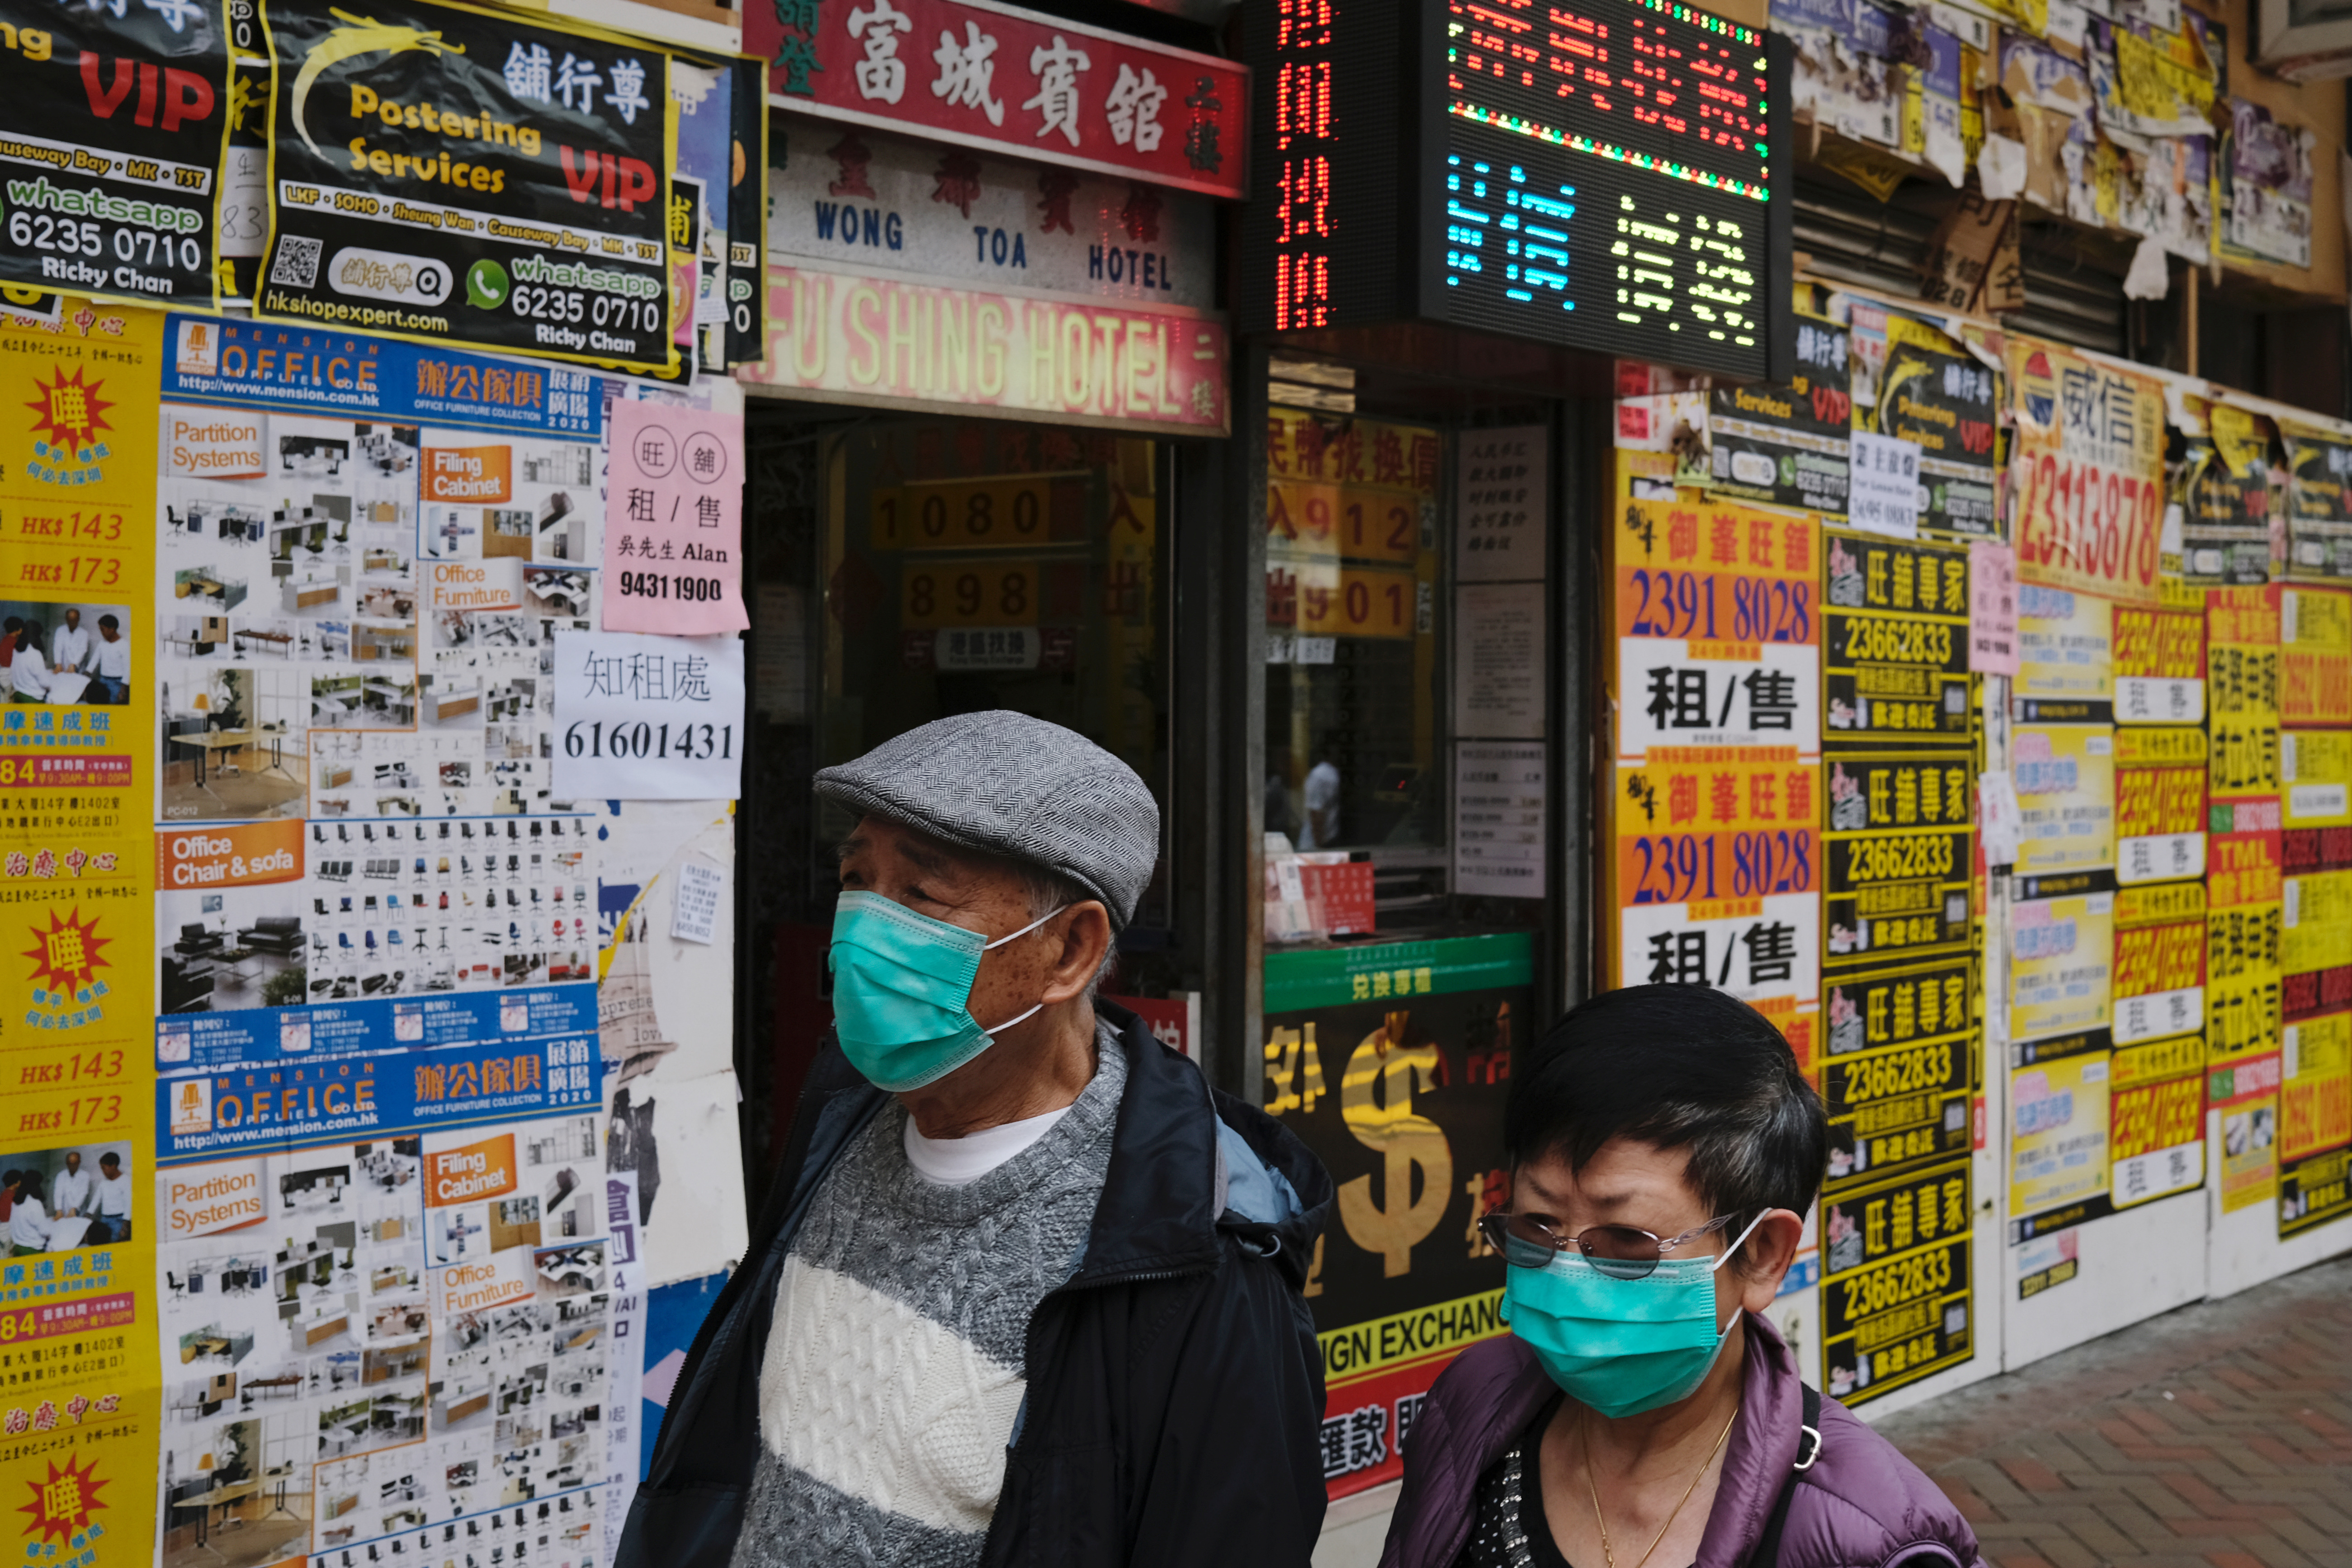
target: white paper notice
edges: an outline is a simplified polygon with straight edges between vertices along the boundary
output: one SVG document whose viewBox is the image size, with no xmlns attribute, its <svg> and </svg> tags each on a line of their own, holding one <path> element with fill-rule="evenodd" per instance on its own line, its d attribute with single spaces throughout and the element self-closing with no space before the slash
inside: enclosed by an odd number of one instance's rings
<svg viewBox="0 0 2352 1568">
<path fill-rule="evenodd" d="M 645 634 L 557 630 L 554 647 L 554 726 L 553 787 L 557 799 L 709 799 L 739 796 L 745 715 L 744 646 L 736 635 L 677 638 Z"/>
<path fill-rule="evenodd" d="M 673 939 L 705 944 L 714 942 L 714 926 L 726 882 L 726 872 L 719 868 L 688 860 L 680 862 L 671 931 Z"/>
<path fill-rule="evenodd" d="M 607 1261 L 610 1270 L 604 1507 L 606 1541 L 617 1542 L 628 1513 L 642 1464 L 641 1411 L 646 1298 L 638 1245 L 638 1172 L 606 1173 Z"/>
<path fill-rule="evenodd" d="M 1459 474 L 1456 581 L 1490 582 L 1540 578 L 1545 574 L 1548 524 L 1548 427 L 1535 426 L 1464 430 L 1458 437 Z"/>
<path fill-rule="evenodd" d="M 1545 745 L 1464 742 L 1455 746 L 1454 893 L 1531 899 L 1545 897 L 1548 795 Z"/>
<path fill-rule="evenodd" d="M 1852 436 L 1848 524 L 1856 530 L 1905 539 L 1916 538 L 1917 518 L 1923 499 L 1918 477 L 1921 448 L 1916 442 L 1858 431 Z"/>
<path fill-rule="evenodd" d="M 1455 729 L 1464 735 L 1499 738 L 1541 739 L 1545 733 L 1544 586 L 1542 583 L 1465 584 L 1455 591 Z"/>
<path fill-rule="evenodd" d="M 2022 843 L 2022 811 L 2011 775 L 2005 772 L 1985 772 L 1979 775 L 1979 797 L 1982 849 L 1987 866 L 2013 866 Z"/>
<path fill-rule="evenodd" d="M 1988 133 L 1979 156 L 1978 168 L 1987 201 L 2011 200 L 2022 192 L 2026 175 L 2026 150 L 2022 142 L 1995 133 Z M 2052 14 L 2054 23 L 2059 5 L 2067 5 L 2069 0 L 2053 0 Z"/>
</svg>

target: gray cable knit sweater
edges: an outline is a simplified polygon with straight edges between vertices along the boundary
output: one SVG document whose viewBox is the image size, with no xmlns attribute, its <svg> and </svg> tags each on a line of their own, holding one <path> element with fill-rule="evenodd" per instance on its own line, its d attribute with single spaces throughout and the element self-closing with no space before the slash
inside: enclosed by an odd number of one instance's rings
<svg viewBox="0 0 2352 1568">
<path fill-rule="evenodd" d="M 762 1447 L 731 1568 L 966 1568 L 978 1563 L 1003 1482 L 1007 1448 L 1026 1385 L 1025 1336 L 1037 1303 L 1071 1273 L 1101 1196 L 1127 1067 L 1124 1052 L 1106 1031 L 1094 1079 L 1040 1142 L 967 1186 L 941 1187 L 917 1175 L 903 1151 L 904 1110 L 891 1105 L 856 1139 L 818 1191 L 784 1265 L 760 1382 Z"/>
</svg>

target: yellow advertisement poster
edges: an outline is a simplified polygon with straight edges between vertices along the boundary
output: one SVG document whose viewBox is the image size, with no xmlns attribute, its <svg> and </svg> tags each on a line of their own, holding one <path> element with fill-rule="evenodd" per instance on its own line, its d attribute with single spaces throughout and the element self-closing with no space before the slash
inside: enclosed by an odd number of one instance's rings
<svg viewBox="0 0 2352 1568">
<path fill-rule="evenodd" d="M 150 864 L 145 830 L 158 726 L 149 661 L 162 315 L 67 298 L 51 321 L 0 316 L 0 1167 L 6 1168 L 6 1257 L 0 1260 L 0 1472 L 26 1483 L 8 1500 L 13 1532 L 45 1562 L 130 1565 L 150 1562 L 161 1388 L 155 1353 L 154 1237 L 144 1195 L 153 1192 Z"/>
<path fill-rule="evenodd" d="M 2284 974 L 2302 975 L 2340 965 L 2352 947 L 2352 869 L 2313 873 L 2286 879 L 2282 908 L 2280 969 Z"/>
<path fill-rule="evenodd" d="M 2280 736 L 2280 761 L 2284 799 L 2284 826 L 2287 830 L 2352 826 L 2352 731 L 2289 730 Z"/>
<path fill-rule="evenodd" d="M 2116 605 L 2113 656 L 2115 718 L 2118 724 L 2197 724 L 2205 715 L 2205 632 L 2200 596 L 2187 613 L 2168 605 L 2164 611 Z M 2167 576 L 2158 585 L 2178 591 L 2177 580 Z"/>
<path fill-rule="evenodd" d="M 2011 690 L 2021 700 L 2066 700 L 2102 704 L 2113 700 L 2112 647 L 2113 610 L 2108 602 L 2086 594 L 2028 584 L 2021 586 L 2018 597 L 2018 644 L 2020 667 Z"/>
<path fill-rule="evenodd" d="M 2221 1207 L 2227 1213 L 2270 1202 L 2277 1192 L 2279 1090 L 2282 1078 L 2280 1055 L 2274 1053 L 2215 1068 L 2208 1075 L 2210 1104 L 2220 1114 L 2221 1139 Z"/>
<path fill-rule="evenodd" d="M 2011 952 L 2009 1036 L 2014 1041 L 2030 1041 L 2108 1027 L 2113 954 L 2113 893 L 2072 892 L 2016 902 L 2011 909 Z"/>
<path fill-rule="evenodd" d="M 2111 868 L 2116 858 L 2114 735 L 2109 724 L 2020 724 L 2011 731 L 2011 769 L 2021 812 L 2021 845 L 2013 870 L 2019 877 L 2039 877 Z"/>
<path fill-rule="evenodd" d="M 2031 1215 L 2107 1193 L 2109 1179 L 2109 1052 L 2093 1048 L 2012 1070 L 2010 1081 L 2010 1117 L 2012 1129 L 2010 1212 L 2018 1216 Z"/>
<path fill-rule="evenodd" d="M 2281 713 L 2287 724 L 2352 724 L 2352 595 L 2325 589 L 2284 587 L 2280 590 L 2282 658 Z"/>
<path fill-rule="evenodd" d="M 2016 423 L 2011 474 L 2020 581 L 2153 607 L 2158 604 L 2158 552 L 2163 517 L 2164 394 L 2160 383 L 2047 342 L 2014 335 L 2008 342 L 2008 364 Z"/>
<path fill-rule="evenodd" d="M 2210 794 L 2216 799 L 2275 795 L 2280 790 L 2281 669 L 2279 587 L 2215 589 L 2208 596 L 2208 699 L 2210 716 Z M 2236 821 L 2237 831 L 2274 829 L 2277 824 L 2256 814 L 2254 819 Z"/>
<path fill-rule="evenodd" d="M 2126 886 L 2200 877 L 2206 871 L 2205 792 L 2207 772 L 2205 733 L 2199 729 L 2119 726 L 2115 732 L 2116 868 L 2118 883 Z"/>
<path fill-rule="evenodd" d="M 2122 1053 L 2117 1054 L 2110 1111 L 2111 1201 L 2118 1209 L 2196 1187 L 2203 1183 L 2204 1081 L 2200 1051 L 2166 1049 L 2169 1047 L 2198 1045 L 2194 1037 L 2143 1049 L 2187 1062 L 2187 1070 L 2169 1077 L 2124 1085 Z"/>
<path fill-rule="evenodd" d="M 2306 1020 L 2286 1026 L 2280 1095 L 2279 1158 L 2290 1163 L 2352 1141 L 2352 1014 L 2337 1014 Z"/>
<path fill-rule="evenodd" d="M 2276 1053 L 2281 1047 L 2284 908 L 2275 901 L 2208 911 L 2206 1031 L 2209 1049 L 2215 1062 Z"/>
</svg>

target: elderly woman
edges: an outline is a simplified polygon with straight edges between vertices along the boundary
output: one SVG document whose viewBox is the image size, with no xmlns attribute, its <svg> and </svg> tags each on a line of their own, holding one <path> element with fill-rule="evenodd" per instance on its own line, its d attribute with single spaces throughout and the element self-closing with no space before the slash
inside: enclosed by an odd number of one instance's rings
<svg viewBox="0 0 2352 1568">
<path fill-rule="evenodd" d="M 1956 1508 L 1891 1445 L 1837 1405 L 1803 1387 L 1795 1357 L 1762 1315 L 1791 1262 L 1826 1163 L 1825 1112 L 1783 1038 L 1760 1015 L 1717 991 L 1661 984 L 1607 993 L 1575 1008 L 1536 1046 L 1512 1086 L 1505 1129 L 1514 1178 L 1510 1208 L 1480 1222 L 1506 1262 L 1505 1310 L 1512 1332 L 1466 1352 L 1440 1377 L 1412 1428 L 1381 1568 L 1977 1568 L 1978 1543 Z"/>
</svg>

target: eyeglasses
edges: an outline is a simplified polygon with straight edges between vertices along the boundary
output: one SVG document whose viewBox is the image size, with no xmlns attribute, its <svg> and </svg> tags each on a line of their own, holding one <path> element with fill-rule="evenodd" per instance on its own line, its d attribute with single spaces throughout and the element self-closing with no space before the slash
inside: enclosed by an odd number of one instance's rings
<svg viewBox="0 0 2352 1568">
<path fill-rule="evenodd" d="M 1638 1279 L 1654 1273 L 1665 1254 L 1685 1244 L 1729 1225 L 1738 1215 L 1723 1215 L 1667 1240 L 1629 1225 L 1598 1225 L 1572 1236 L 1563 1236 L 1530 1216 L 1492 1212 L 1478 1220 L 1479 1230 L 1488 1245 L 1512 1266 L 1528 1268 L 1546 1268 L 1557 1255 L 1573 1247 L 1601 1273 L 1618 1279 Z"/>
</svg>

